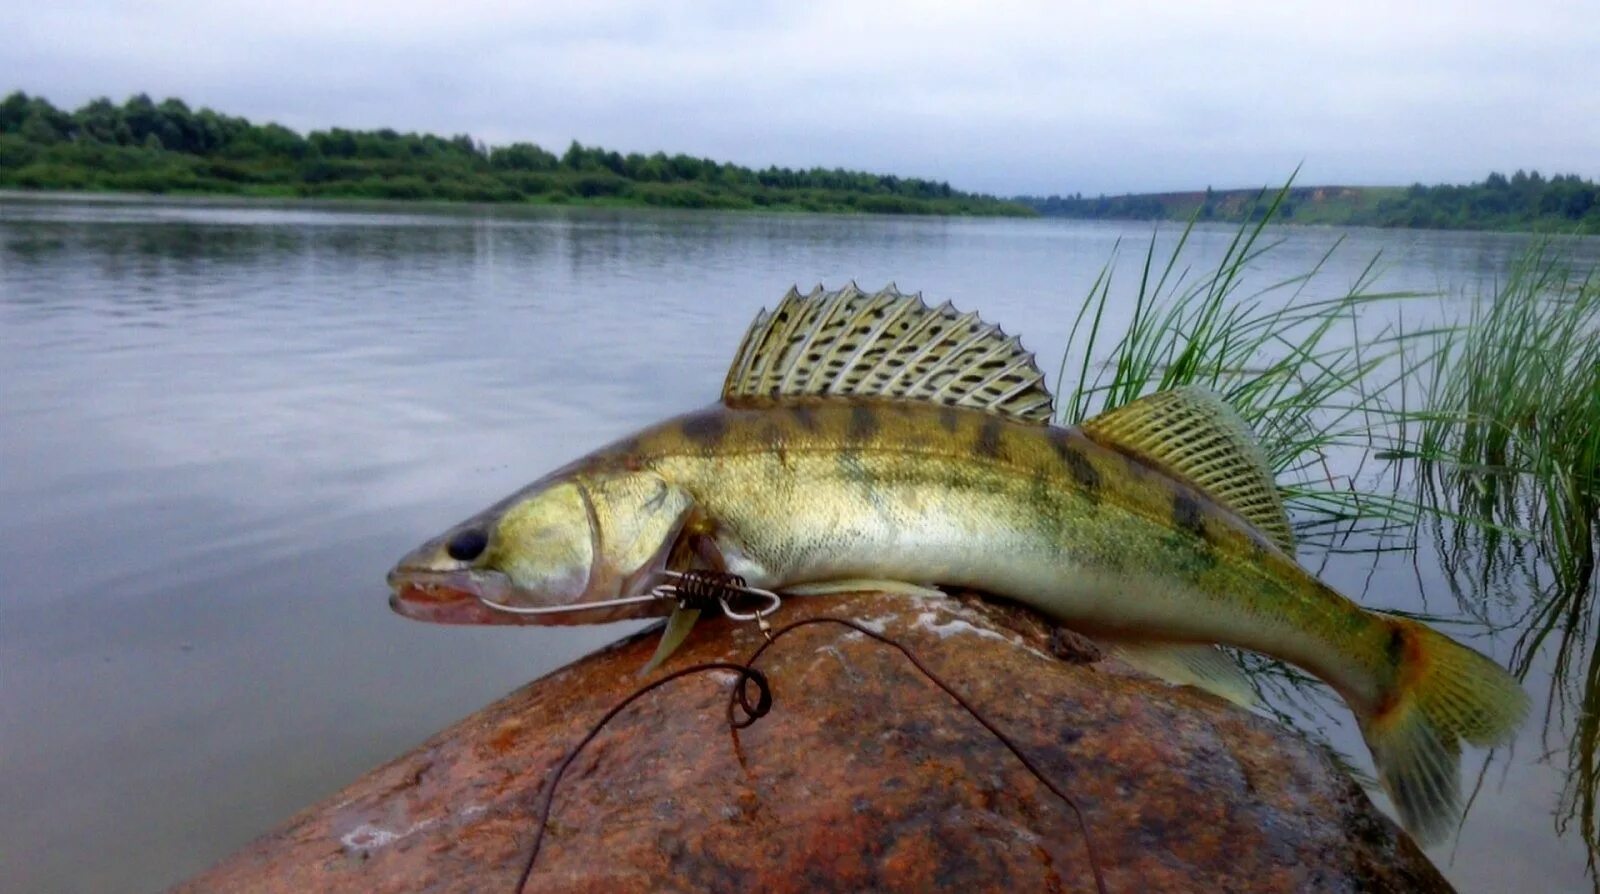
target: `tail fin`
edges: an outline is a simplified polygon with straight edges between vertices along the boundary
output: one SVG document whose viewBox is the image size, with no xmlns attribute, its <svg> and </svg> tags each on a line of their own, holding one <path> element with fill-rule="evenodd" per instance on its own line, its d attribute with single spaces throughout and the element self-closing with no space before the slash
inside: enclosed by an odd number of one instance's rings
<svg viewBox="0 0 1600 894">
<path fill-rule="evenodd" d="M 1459 773 L 1460 739 L 1483 747 L 1507 742 L 1528 712 L 1528 698 L 1514 678 L 1492 660 L 1419 623 L 1405 619 L 1386 618 L 1392 629 L 1391 652 L 1397 664 L 1393 687 L 1377 712 L 1362 719 L 1362 727 L 1382 784 L 1395 805 L 1406 828 L 1424 843 L 1432 843 L 1447 835 L 1459 818 Z"/>
</svg>

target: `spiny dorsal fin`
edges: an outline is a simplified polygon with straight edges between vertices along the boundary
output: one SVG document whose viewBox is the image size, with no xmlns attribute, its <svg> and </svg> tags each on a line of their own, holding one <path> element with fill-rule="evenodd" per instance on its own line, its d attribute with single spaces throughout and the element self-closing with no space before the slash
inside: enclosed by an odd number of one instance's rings
<svg viewBox="0 0 1600 894">
<path fill-rule="evenodd" d="M 1292 557 L 1295 547 L 1290 524 L 1265 456 L 1246 422 L 1220 396 L 1201 386 L 1187 386 L 1152 394 L 1081 423 L 1082 430 L 1095 441 L 1138 456 L 1191 483 L 1252 524 Z"/>
<path fill-rule="evenodd" d="M 830 293 L 819 287 L 806 296 L 792 288 L 775 310 L 760 313 L 749 329 L 725 381 L 722 399 L 730 406 L 758 406 L 798 397 L 865 397 L 928 402 L 990 411 L 1047 425 L 1052 415 L 1052 399 L 1032 355 L 997 327 L 982 321 L 975 313 L 959 314 L 949 303 L 930 309 L 919 294 L 903 295 L 892 284 L 879 292 L 865 294 L 852 284 Z"/>
</svg>

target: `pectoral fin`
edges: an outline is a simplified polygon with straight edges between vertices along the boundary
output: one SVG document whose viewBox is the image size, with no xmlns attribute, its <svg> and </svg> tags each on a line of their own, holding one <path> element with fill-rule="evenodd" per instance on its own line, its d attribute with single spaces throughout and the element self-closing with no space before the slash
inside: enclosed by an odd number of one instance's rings
<svg viewBox="0 0 1600 894">
<path fill-rule="evenodd" d="M 1095 638 L 1112 654 L 1135 668 L 1172 683 L 1193 686 L 1246 708 L 1252 707 L 1256 701 L 1254 688 L 1244 670 L 1232 656 L 1215 646 L 1142 640 Z"/>
<path fill-rule="evenodd" d="M 641 676 L 650 674 L 661 666 L 679 647 L 688 636 L 700 615 L 699 609 L 687 609 L 680 606 L 674 608 L 666 623 L 656 651 L 640 672 Z"/>
</svg>

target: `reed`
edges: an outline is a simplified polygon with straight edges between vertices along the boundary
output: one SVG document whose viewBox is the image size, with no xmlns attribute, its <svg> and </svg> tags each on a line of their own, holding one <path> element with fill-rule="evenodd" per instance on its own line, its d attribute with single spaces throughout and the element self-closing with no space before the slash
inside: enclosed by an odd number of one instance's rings
<svg viewBox="0 0 1600 894">
<path fill-rule="evenodd" d="M 1380 258 L 1371 258 L 1356 281 L 1331 297 L 1306 297 L 1343 241 L 1336 242 L 1309 271 L 1256 287 L 1255 265 L 1283 241 L 1268 230 L 1291 186 L 1287 184 L 1273 194 L 1262 191 L 1255 222 L 1238 226 L 1217 265 L 1196 271 L 1190 260 L 1194 219 L 1183 228 L 1174 246 L 1159 260 L 1155 235 L 1144 250 L 1128 323 L 1120 332 L 1108 332 L 1105 319 L 1113 298 L 1117 256 L 1107 262 L 1077 310 L 1060 372 L 1064 393 L 1058 421 L 1069 425 L 1156 391 L 1191 384 L 1203 384 L 1224 396 L 1257 431 L 1296 522 L 1297 534 L 1328 546 L 1359 530 L 1404 532 L 1416 520 L 1416 507 L 1391 485 L 1362 485 L 1368 458 L 1392 450 L 1388 422 L 1400 413 L 1391 403 L 1418 364 L 1408 346 L 1423 342 L 1431 332 L 1404 333 L 1396 327 L 1363 333 L 1357 320 L 1365 309 L 1424 297 L 1419 293 L 1384 291 L 1376 287 Z"/>
<path fill-rule="evenodd" d="M 1310 269 L 1290 278 L 1258 284 L 1261 259 L 1283 240 L 1270 226 L 1291 187 L 1260 193 L 1252 223 L 1237 226 L 1219 262 L 1197 269 L 1192 260 L 1193 218 L 1163 253 L 1154 234 L 1143 252 L 1134 284 L 1117 283 L 1121 244 L 1078 305 L 1061 368 L 1060 422 L 1068 425 L 1161 389 L 1200 383 L 1222 394 L 1257 431 L 1295 522 L 1303 562 L 1325 561 L 1334 552 L 1411 553 L 1411 562 L 1437 561 L 1454 589 L 1455 605 L 1415 615 L 1458 632 L 1508 643 L 1511 667 L 1523 679 L 1545 665 L 1554 669 L 1545 701 L 1545 755 L 1567 761 L 1567 785 L 1556 812 L 1558 832 L 1576 831 L 1589 848 L 1591 876 L 1600 879 L 1600 650 L 1593 648 L 1600 625 L 1595 609 L 1597 533 L 1600 523 L 1600 272 L 1573 269 L 1558 242 L 1545 240 L 1528 252 L 1461 317 L 1422 330 L 1372 329 L 1371 319 L 1403 319 L 1408 302 L 1442 297 L 1378 289 L 1378 256 L 1347 289 L 1328 291 L 1318 280 L 1338 243 Z M 1241 655 L 1272 714 L 1325 742 L 1342 717 L 1321 685 L 1286 665 Z M 1359 777 L 1360 763 L 1341 756 Z"/>
<path fill-rule="evenodd" d="M 1455 513 L 1450 524 L 1435 524 L 1435 542 L 1463 609 L 1503 628 L 1511 643 L 1512 669 L 1524 678 L 1539 665 L 1549 666 L 1552 680 L 1545 695 L 1545 754 L 1566 756 L 1567 774 L 1556 817 L 1559 832 L 1575 828 L 1587 845 L 1592 879 L 1600 862 L 1600 651 L 1593 648 L 1600 622 L 1595 608 L 1597 521 L 1600 511 L 1600 280 L 1594 270 L 1575 271 L 1555 243 L 1543 242 L 1520 259 L 1488 300 L 1477 302 L 1469 319 L 1445 339 L 1413 448 L 1420 500 Z"/>
</svg>

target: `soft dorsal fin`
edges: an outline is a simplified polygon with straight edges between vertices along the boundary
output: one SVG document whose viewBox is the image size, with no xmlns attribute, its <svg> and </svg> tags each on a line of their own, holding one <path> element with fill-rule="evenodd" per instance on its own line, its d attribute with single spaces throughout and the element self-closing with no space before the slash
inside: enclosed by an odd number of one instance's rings
<svg viewBox="0 0 1600 894">
<path fill-rule="evenodd" d="M 759 406 L 794 398 L 865 397 L 928 402 L 990 411 L 1046 425 L 1052 417 L 1052 397 L 1032 356 L 1021 347 L 1018 339 L 979 319 L 975 313 L 960 314 L 948 303 L 930 309 L 919 294 L 903 295 L 892 285 L 874 293 L 864 293 L 852 284 L 831 293 L 819 287 L 805 296 L 792 289 L 774 310 L 760 313 L 749 329 L 725 381 L 722 399 L 730 406 Z"/>
<path fill-rule="evenodd" d="M 1195 485 L 1254 526 L 1292 557 L 1295 549 L 1291 526 L 1264 454 L 1246 422 L 1219 395 L 1201 386 L 1187 386 L 1152 394 L 1080 423 L 1085 434 L 1103 445 L 1134 454 Z"/>
</svg>

